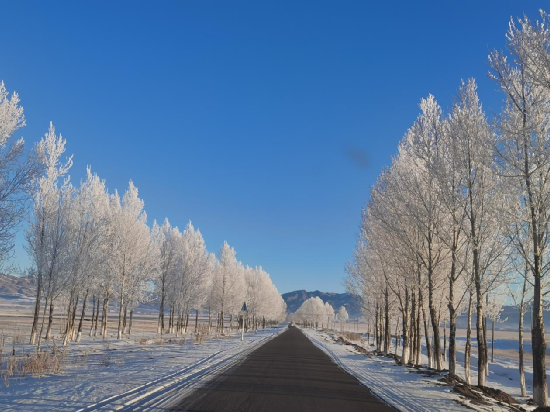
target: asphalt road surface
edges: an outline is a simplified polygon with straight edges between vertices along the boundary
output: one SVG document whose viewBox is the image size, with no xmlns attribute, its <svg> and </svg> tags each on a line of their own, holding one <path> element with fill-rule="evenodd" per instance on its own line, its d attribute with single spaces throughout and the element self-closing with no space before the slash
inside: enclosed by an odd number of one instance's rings
<svg viewBox="0 0 550 412">
<path fill-rule="evenodd" d="M 357 379 L 340 368 L 323 352 L 312 344 L 310 340 L 297 328 L 292 327 L 263 345 L 251 354 L 241 363 L 225 372 L 203 387 L 196 390 L 172 410 L 194 412 L 277 412 L 310 412 L 344 412 L 397 411 L 373 395 L 368 388 L 360 384 Z"/>
</svg>

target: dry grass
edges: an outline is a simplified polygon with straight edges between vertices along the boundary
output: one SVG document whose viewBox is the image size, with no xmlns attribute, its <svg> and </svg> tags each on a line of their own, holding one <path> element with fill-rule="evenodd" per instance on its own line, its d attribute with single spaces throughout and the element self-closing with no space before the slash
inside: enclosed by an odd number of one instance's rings
<svg viewBox="0 0 550 412">
<path fill-rule="evenodd" d="M 361 334 L 354 332 L 341 332 L 337 334 L 343 337 L 347 340 L 352 341 L 360 341 L 362 336 L 361 335 Z"/>
<path fill-rule="evenodd" d="M 6 366 L 5 369 L 0 368 L 0 373 L 4 381 L 5 386 L 9 388 L 9 382 L 12 377 L 17 376 L 23 376 L 30 375 L 40 377 L 46 374 L 58 374 L 62 372 L 63 368 L 67 361 L 67 354 L 65 349 L 59 350 L 54 342 L 54 349 L 35 353 L 30 353 L 19 355 L 13 354 L 7 357 L 5 362 Z M 0 351 L 0 363 L 5 364 L 2 355 Z"/>
</svg>

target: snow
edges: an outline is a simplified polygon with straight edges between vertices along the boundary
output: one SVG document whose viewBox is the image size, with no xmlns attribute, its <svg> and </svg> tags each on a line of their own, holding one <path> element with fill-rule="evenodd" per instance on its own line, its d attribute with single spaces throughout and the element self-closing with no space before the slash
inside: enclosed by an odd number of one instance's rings
<svg viewBox="0 0 550 412">
<path fill-rule="evenodd" d="M 12 411 L 41 412 L 46 410 L 65 411 L 134 410 L 137 406 L 141 410 L 164 407 L 189 393 L 194 387 L 210 379 L 223 370 L 239 362 L 249 353 L 285 329 L 281 327 L 246 333 L 244 342 L 240 342 L 240 334 L 222 338 L 206 340 L 203 344 L 197 344 L 191 340 L 160 344 L 148 340 L 144 345 L 134 340 L 88 341 L 68 346 L 67 365 L 61 374 L 45 376 L 41 378 L 29 376 L 11 378 L 8 386 L 0 389 L 0 410 L 5 412 Z"/>
<path fill-rule="evenodd" d="M 437 381 L 442 376 L 430 376 L 420 373 L 415 373 L 416 369 L 397 365 L 393 358 L 378 356 L 366 356 L 357 352 L 352 346 L 343 344 L 334 340 L 332 334 L 304 328 L 302 330 L 312 343 L 326 353 L 336 363 L 345 370 L 356 377 L 361 383 L 370 388 L 373 393 L 389 404 L 403 412 L 410 411 L 418 412 L 445 411 L 458 411 L 472 409 L 480 411 L 510 411 L 508 407 L 500 406 L 493 403 L 489 406 L 472 405 L 469 401 L 460 398 L 459 394 L 452 392 L 452 387 Z M 486 382 L 488 386 L 501 389 L 520 401 L 518 380 L 513 380 L 513 370 L 518 366 L 511 363 L 495 363 L 490 365 L 490 375 Z M 472 364 L 472 379 L 476 378 L 475 369 Z M 523 403 L 521 406 L 527 409 L 533 409 Z M 423 362 L 427 363 L 427 359 L 423 354 Z M 465 403 L 467 407 L 460 404 Z M 361 345 L 366 348 L 366 344 Z"/>
</svg>

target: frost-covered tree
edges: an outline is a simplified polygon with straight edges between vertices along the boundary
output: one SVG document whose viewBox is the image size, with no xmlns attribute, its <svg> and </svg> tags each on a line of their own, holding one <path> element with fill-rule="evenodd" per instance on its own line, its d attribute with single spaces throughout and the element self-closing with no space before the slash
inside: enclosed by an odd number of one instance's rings
<svg viewBox="0 0 550 412">
<path fill-rule="evenodd" d="M 148 273 L 150 246 L 152 239 L 146 221 L 147 216 L 144 210 L 144 201 L 139 198 L 137 189 L 131 182 L 121 201 L 118 192 L 111 196 L 111 203 L 112 248 L 111 252 L 110 269 L 115 277 L 118 291 L 119 304 L 118 339 L 122 338 L 123 330 L 124 313 L 126 302 L 129 297 L 130 286 L 144 273 Z"/>
<path fill-rule="evenodd" d="M 528 231 L 528 236 L 519 236 L 518 241 L 524 239 L 531 243 L 529 248 L 519 248 L 532 275 L 534 286 L 531 336 L 533 357 L 533 399 L 538 405 L 545 406 L 549 405 L 546 375 L 546 345 L 543 315 L 543 305 L 544 285 L 548 270 L 548 229 L 550 222 L 549 178 L 550 174 L 550 149 L 548 142 L 550 127 L 548 104 L 550 97 L 550 87 L 548 83 L 549 35 L 546 15 L 544 21 L 533 26 L 527 19 L 520 20 L 518 27 L 513 21 L 507 34 L 509 54 L 513 57 L 511 63 L 505 54 L 496 51 L 490 54 L 491 75 L 500 87 L 505 97 L 505 107 L 497 122 L 497 155 L 501 174 L 511 188 L 516 200 L 513 202 L 519 229 Z"/>
<path fill-rule="evenodd" d="M 339 322 L 340 322 L 341 328 L 343 330 L 344 330 L 344 326 L 347 321 L 349 318 L 348 312 L 344 306 L 341 306 L 338 311 L 337 317 Z"/>
<path fill-rule="evenodd" d="M 155 220 L 152 231 L 158 245 L 160 254 L 158 275 L 155 279 L 156 290 L 160 300 L 159 316 L 157 329 L 157 333 L 162 333 L 165 328 L 165 323 L 164 319 L 165 313 L 165 307 L 167 300 L 167 296 L 175 285 L 173 280 L 176 276 L 175 272 L 178 270 L 177 265 L 177 259 L 178 247 L 180 243 L 181 234 L 177 227 L 172 227 L 166 217 L 162 226 L 158 226 Z"/>
<path fill-rule="evenodd" d="M 104 257 L 106 252 L 105 248 L 108 240 L 108 220 L 109 197 L 105 183 L 97 174 L 93 174 L 90 167 L 87 167 L 87 179 L 81 183 L 75 194 L 70 206 L 72 212 L 67 235 L 69 239 L 68 249 L 69 267 L 67 287 L 69 296 L 66 331 L 64 340 L 65 344 L 74 339 L 80 340 L 88 299 L 90 295 L 94 296 L 98 293 L 97 284 L 102 274 L 107 268 Z M 82 303 L 78 328 L 75 322 L 79 299 Z"/>
<path fill-rule="evenodd" d="M 62 157 L 65 151 L 66 142 L 61 135 L 56 136 L 52 123 L 48 132 L 38 145 L 37 150 L 40 158 L 44 165 L 44 175 L 39 177 L 36 184 L 37 188 L 34 194 L 33 215 L 26 232 L 27 243 L 26 248 L 35 269 L 37 290 L 36 303 L 30 341 L 32 345 L 36 342 L 38 333 L 39 347 L 42 334 L 45 313 L 48 303 L 50 304 L 50 319 L 48 328 L 50 332 L 53 318 L 54 299 L 60 294 L 63 283 L 63 275 L 68 263 L 67 248 L 69 239 L 66 235 L 71 211 L 70 207 L 71 203 L 72 189 L 66 176 L 72 164 L 72 156 L 63 162 Z M 43 294 L 45 298 L 42 326 L 38 332 L 39 312 Z"/>
<path fill-rule="evenodd" d="M 218 253 L 218 263 L 214 272 L 210 305 L 219 312 L 219 331 L 224 334 L 224 319 L 226 314 L 237 314 L 240 310 L 246 295 L 246 285 L 244 277 L 245 270 L 241 263 L 237 261 L 235 251 L 226 241 Z"/>
<path fill-rule="evenodd" d="M 316 296 L 306 299 L 298 309 L 295 314 L 297 320 L 305 325 L 310 326 L 317 327 L 326 319 L 327 313 L 327 309 L 324 303 L 321 298 Z"/>
<path fill-rule="evenodd" d="M 43 170 L 42 147 L 37 147 L 25 158 L 25 142 L 23 138 L 14 140 L 14 133 L 26 124 L 25 118 L 18 94 L 14 92 L 10 95 L 2 80 L 0 86 L 0 264 L 4 264 L 10 256 L 14 246 L 15 230 L 25 215 L 28 198 L 34 191 L 37 178 Z"/>
<path fill-rule="evenodd" d="M 487 351 L 487 339 L 483 328 L 484 306 L 485 296 L 500 275 L 499 259 L 507 249 L 507 243 L 503 235 L 503 221 L 499 217 L 500 193 L 498 185 L 498 176 L 494 173 L 492 160 L 493 150 L 493 135 L 484 115 L 477 93 L 477 85 L 471 80 L 461 86 L 457 100 L 450 115 L 449 126 L 450 132 L 456 141 L 456 154 L 460 183 L 457 188 L 464 197 L 465 225 L 464 230 L 468 237 L 471 250 L 472 264 L 472 277 L 476 295 L 476 309 L 477 319 L 476 326 L 478 346 L 478 385 L 485 386 L 485 377 L 488 360 Z"/>
<path fill-rule="evenodd" d="M 175 299 L 175 306 L 178 316 L 177 328 L 185 333 L 188 327 L 190 310 L 195 310 L 195 323 L 198 323 L 198 313 L 205 303 L 208 296 L 208 292 L 212 285 L 211 267 L 208 252 L 204 240 L 200 231 L 194 228 L 190 221 L 186 227 L 176 246 L 176 257 L 177 267 L 175 277 L 172 279 L 176 282 L 174 286 L 177 291 Z"/>
</svg>

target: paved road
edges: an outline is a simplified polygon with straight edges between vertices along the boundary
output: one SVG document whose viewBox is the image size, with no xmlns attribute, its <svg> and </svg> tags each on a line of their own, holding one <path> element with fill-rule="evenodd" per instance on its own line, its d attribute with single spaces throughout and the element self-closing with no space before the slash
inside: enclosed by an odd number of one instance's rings
<svg viewBox="0 0 550 412">
<path fill-rule="evenodd" d="M 353 377 L 340 368 L 323 352 L 312 344 L 308 338 L 297 328 L 291 326 L 289 329 L 260 347 L 238 365 L 228 370 L 206 386 L 195 391 L 173 410 L 193 412 L 277 412 L 310 412 L 341 412 L 397 411 L 383 403 Z"/>
</svg>

